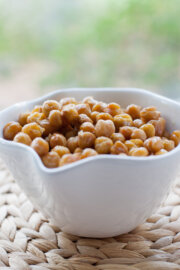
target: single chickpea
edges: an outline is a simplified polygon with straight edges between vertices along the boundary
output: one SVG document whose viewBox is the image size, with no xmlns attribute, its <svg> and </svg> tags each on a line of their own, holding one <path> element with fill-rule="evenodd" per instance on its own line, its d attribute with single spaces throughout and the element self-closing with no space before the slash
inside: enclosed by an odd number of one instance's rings
<svg viewBox="0 0 180 270">
<path fill-rule="evenodd" d="M 158 136 L 162 137 L 164 133 L 166 124 L 166 122 L 164 118 L 161 117 L 157 120 L 152 120 L 148 123 L 152 124 L 155 128 L 155 135 Z"/>
<path fill-rule="evenodd" d="M 46 155 L 49 151 L 49 144 L 42 138 L 38 137 L 36 138 L 32 141 L 31 146 L 37 153 L 40 156 Z"/>
<path fill-rule="evenodd" d="M 95 133 L 95 128 L 93 124 L 89 122 L 85 122 L 80 126 L 80 130 L 84 131 L 84 132 L 88 131 L 87 132 Z"/>
<path fill-rule="evenodd" d="M 125 138 L 123 134 L 119 133 L 113 133 L 111 136 L 111 138 L 114 144 L 117 140 L 118 141 L 125 142 Z"/>
<path fill-rule="evenodd" d="M 157 111 L 156 107 L 150 106 L 152 107 L 147 107 L 142 110 L 141 109 L 140 115 L 141 119 L 145 122 L 147 122 L 151 120 L 158 120 L 160 116 L 160 112 L 158 111 Z"/>
<path fill-rule="evenodd" d="M 43 136 L 47 136 L 52 133 L 56 131 L 56 128 L 51 125 L 48 119 L 43 119 L 45 120 L 41 120 L 39 123 L 39 125 L 43 128 L 44 128 Z"/>
<path fill-rule="evenodd" d="M 143 147 L 144 145 L 144 144 L 143 140 L 139 139 L 131 139 L 130 141 L 135 144 L 135 146 L 139 147 Z"/>
<path fill-rule="evenodd" d="M 131 135 L 131 139 L 142 139 L 140 140 L 145 141 L 147 137 L 145 132 L 143 132 L 145 131 L 140 129 L 137 129 L 133 130 L 133 131 Z"/>
<path fill-rule="evenodd" d="M 7 140 L 13 140 L 16 134 L 20 132 L 22 128 L 20 124 L 18 122 L 12 121 L 8 123 L 4 126 L 3 131 L 3 137 Z"/>
<path fill-rule="evenodd" d="M 143 119 L 135 119 L 133 122 L 133 126 L 137 128 L 139 128 L 145 123 L 141 120 Z"/>
<path fill-rule="evenodd" d="M 74 124 L 77 123 L 78 119 L 79 119 L 79 115 L 77 111 L 76 106 L 75 104 L 68 104 L 70 105 L 65 105 L 62 109 L 62 115 L 65 121 L 70 124 Z"/>
<path fill-rule="evenodd" d="M 97 137 L 105 136 L 106 137 L 111 137 L 112 134 L 115 133 L 115 127 L 113 121 L 109 120 L 99 120 L 96 125 L 95 128 L 95 132 Z"/>
<path fill-rule="evenodd" d="M 54 168 L 59 167 L 60 160 L 59 156 L 56 152 L 52 151 L 50 153 L 49 151 L 46 155 L 42 156 L 42 161 L 45 166 L 49 168 Z"/>
<path fill-rule="evenodd" d="M 151 124 L 147 123 L 149 124 L 145 124 L 140 127 L 140 129 L 144 131 L 146 134 L 147 138 L 154 137 L 155 135 L 155 127 Z"/>
<path fill-rule="evenodd" d="M 98 153 L 99 154 L 106 154 L 110 153 L 111 149 L 111 148 L 113 145 L 113 143 L 111 139 L 106 137 L 102 137 L 104 136 L 96 138 L 95 143 L 95 149 Z"/>
<path fill-rule="evenodd" d="M 46 117 L 44 113 L 34 112 L 35 113 L 31 113 L 27 118 L 27 123 L 31 123 L 35 122 L 39 124 L 41 120 L 45 119 Z"/>
<path fill-rule="evenodd" d="M 79 114 L 85 114 L 90 117 L 91 113 L 91 109 L 89 105 L 90 104 L 80 103 L 82 104 L 78 104 L 76 105 L 76 109 L 78 113 Z"/>
<path fill-rule="evenodd" d="M 66 139 L 63 135 L 58 133 L 54 133 L 50 138 L 50 147 L 53 148 L 58 145 L 62 146 L 66 146 L 67 141 L 66 140 Z"/>
<path fill-rule="evenodd" d="M 97 102 L 92 108 L 92 112 L 96 111 L 99 112 L 105 112 L 106 107 L 107 109 L 107 104 L 103 102 Z"/>
<path fill-rule="evenodd" d="M 31 112 L 32 113 L 36 112 L 41 113 L 42 113 L 42 105 L 36 105 Z"/>
<path fill-rule="evenodd" d="M 124 145 L 125 143 L 125 145 L 128 149 L 129 150 L 133 149 L 131 148 L 136 148 L 137 147 L 135 143 L 130 140 L 126 140 L 128 141 L 125 141 Z"/>
<path fill-rule="evenodd" d="M 74 129 L 72 130 L 67 132 L 66 131 L 65 136 L 68 141 L 69 138 L 77 136 L 77 132 L 78 133 L 76 129 Z"/>
<path fill-rule="evenodd" d="M 126 139 L 130 139 L 132 134 L 135 129 L 136 131 L 136 128 L 127 126 L 124 126 L 120 128 L 119 131 Z"/>
<path fill-rule="evenodd" d="M 77 104 L 77 102 L 75 98 L 69 97 L 65 97 L 67 98 L 64 98 L 59 101 L 60 107 L 62 110 L 63 106 L 70 104 Z"/>
<path fill-rule="evenodd" d="M 52 110 L 51 112 L 50 110 L 49 116 L 48 118 L 50 123 L 53 127 L 60 128 L 62 125 L 62 119 L 61 112 L 58 110 Z"/>
<path fill-rule="evenodd" d="M 22 133 L 24 132 L 20 132 L 16 134 L 14 138 L 14 141 L 20 143 L 30 146 L 32 141 L 28 134 Z"/>
<path fill-rule="evenodd" d="M 81 159 L 81 153 L 76 153 L 74 154 L 67 154 L 63 155 L 60 161 L 60 166 L 63 166 L 77 161 Z"/>
<path fill-rule="evenodd" d="M 113 121 L 113 119 L 112 115 L 111 115 L 108 113 L 99 113 L 98 115 L 97 113 L 96 120 L 97 121 L 101 119 L 104 120 L 109 120 Z"/>
<path fill-rule="evenodd" d="M 149 152 L 154 153 L 158 152 L 159 150 L 163 149 L 164 146 L 163 143 L 162 139 L 159 137 L 156 136 L 148 139 L 144 142 L 144 146 L 148 149 Z"/>
<path fill-rule="evenodd" d="M 92 111 L 92 107 L 98 102 L 92 97 L 85 97 L 82 102 L 89 105 Z"/>
<path fill-rule="evenodd" d="M 130 115 L 132 118 L 132 119 L 136 119 L 140 118 L 140 113 L 141 107 L 137 105 L 133 104 L 129 105 L 126 109 L 126 113 Z"/>
<path fill-rule="evenodd" d="M 133 122 L 133 121 L 130 115 L 123 113 L 125 114 L 120 114 L 115 116 L 114 118 L 114 122 L 117 129 L 118 129 L 123 126 L 132 126 Z"/>
<path fill-rule="evenodd" d="M 93 122 L 90 117 L 89 117 L 85 114 L 80 114 L 79 117 L 79 121 L 80 125 L 87 122 L 92 123 L 93 123 Z"/>
<path fill-rule="evenodd" d="M 111 154 L 117 155 L 121 153 L 123 153 L 127 154 L 128 153 L 128 149 L 126 145 L 120 141 L 116 141 L 115 143 L 111 148 Z"/>
<path fill-rule="evenodd" d="M 144 147 L 139 147 L 141 148 L 133 148 L 129 151 L 129 155 L 132 156 L 140 156 L 138 157 L 144 156 L 148 156 L 149 154 L 148 150 Z"/>
<path fill-rule="evenodd" d="M 83 149 L 85 148 L 89 148 L 93 146 L 96 138 L 94 134 L 93 133 L 80 131 L 78 134 L 78 137 L 79 147 Z"/>
<path fill-rule="evenodd" d="M 54 147 L 51 151 L 55 152 L 59 155 L 60 159 L 63 155 L 71 153 L 70 152 L 70 151 L 67 147 L 58 145 Z"/>
<path fill-rule="evenodd" d="M 84 149 L 82 153 L 81 158 L 82 159 L 93 156 L 96 156 L 97 154 L 97 152 L 93 149 L 89 148 L 85 148 L 87 149 Z"/>
<path fill-rule="evenodd" d="M 175 147 L 175 142 L 172 140 L 168 140 L 167 138 L 163 138 L 162 141 L 163 141 L 163 145 L 165 150 L 170 151 L 174 149 Z"/>
<path fill-rule="evenodd" d="M 44 102 L 42 106 L 42 111 L 46 116 L 47 118 L 49 115 L 50 111 L 55 110 L 59 110 L 60 108 L 60 104 L 55 100 L 48 100 Z"/>
<path fill-rule="evenodd" d="M 98 121 L 96 120 L 97 118 L 97 114 L 98 116 L 99 112 L 95 111 L 91 113 L 91 118 L 94 124 Z"/>
<path fill-rule="evenodd" d="M 21 126 L 25 126 L 23 125 L 27 124 L 27 119 L 30 114 L 30 112 L 25 112 L 27 113 L 21 113 L 19 116 L 19 117 L 18 121 Z"/>
<path fill-rule="evenodd" d="M 74 153 L 82 153 L 83 151 L 84 150 L 79 147 L 77 147 L 74 151 Z"/>
<path fill-rule="evenodd" d="M 170 136 L 170 139 L 174 141 L 175 145 L 175 146 L 179 146 L 178 145 L 180 142 L 180 130 L 175 130 L 175 132 L 174 130 Z"/>
<path fill-rule="evenodd" d="M 168 153 L 168 151 L 164 149 L 163 149 L 159 150 L 159 151 L 154 154 L 156 155 L 162 155 Z"/>
<path fill-rule="evenodd" d="M 79 141 L 78 136 L 74 137 L 70 137 L 67 141 L 67 146 L 71 152 L 72 154 L 76 148 L 79 147 Z"/>
<path fill-rule="evenodd" d="M 105 108 L 105 112 L 109 113 L 110 115 L 114 117 L 114 116 L 122 113 L 121 106 L 120 108 L 119 104 L 115 103 L 109 103 L 107 106 L 107 108 Z"/>
<path fill-rule="evenodd" d="M 26 124 L 22 129 L 22 133 L 23 132 L 29 135 L 32 140 L 36 138 L 37 137 L 41 137 L 45 129 L 41 127 L 41 126 L 36 123 L 28 123 L 30 124 Z"/>
</svg>

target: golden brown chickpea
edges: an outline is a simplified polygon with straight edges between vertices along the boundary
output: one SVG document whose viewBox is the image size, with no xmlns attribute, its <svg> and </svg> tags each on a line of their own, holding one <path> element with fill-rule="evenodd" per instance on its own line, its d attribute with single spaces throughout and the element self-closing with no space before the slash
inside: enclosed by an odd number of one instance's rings
<svg viewBox="0 0 180 270">
<path fill-rule="evenodd" d="M 96 138 L 95 143 L 95 149 L 98 153 L 99 154 L 106 154 L 110 153 L 111 149 L 111 148 L 113 145 L 113 143 L 111 139 L 106 137 L 102 137 L 104 136 Z"/>
<path fill-rule="evenodd" d="M 125 136 L 124 138 L 123 134 L 119 133 L 113 133 L 111 136 L 111 138 L 114 144 L 117 140 L 118 141 L 125 142 Z"/>
<path fill-rule="evenodd" d="M 127 114 L 123 113 L 125 114 L 120 114 L 115 116 L 114 118 L 114 122 L 117 129 L 118 129 L 123 126 L 132 126 L 133 122 L 131 116 Z"/>
<path fill-rule="evenodd" d="M 30 112 L 33 113 L 35 112 L 42 113 L 42 105 L 36 105 L 32 111 Z"/>
<path fill-rule="evenodd" d="M 157 111 L 156 107 L 150 106 L 152 107 L 147 107 L 142 110 L 141 109 L 140 115 L 143 121 L 146 122 L 150 121 L 151 120 L 158 120 L 160 116 L 160 112 L 158 111 Z"/>
<path fill-rule="evenodd" d="M 99 113 L 100 112 L 95 111 L 91 113 L 91 118 L 94 124 L 98 121 L 96 121 L 97 116 Z"/>
<path fill-rule="evenodd" d="M 122 113 L 121 106 L 120 108 L 119 104 L 115 103 L 109 103 L 107 106 L 107 108 L 105 108 L 105 112 L 109 113 L 110 115 L 114 117 L 114 116 Z"/>
<path fill-rule="evenodd" d="M 85 114 L 90 117 L 91 113 L 91 109 L 89 105 L 90 104 L 87 104 L 83 103 L 85 104 L 81 103 L 79 104 L 77 104 L 76 107 L 78 114 Z"/>
<path fill-rule="evenodd" d="M 7 140 L 13 140 L 16 134 L 20 132 L 22 128 L 20 124 L 18 122 L 12 121 L 8 123 L 4 126 L 3 131 L 3 137 Z"/>
<path fill-rule="evenodd" d="M 165 130 L 166 122 L 164 118 L 160 117 L 159 120 L 152 120 L 148 123 L 151 123 L 155 128 L 155 135 L 157 136 L 161 136 L 159 137 L 163 136 Z"/>
<path fill-rule="evenodd" d="M 116 141 L 115 143 L 111 148 L 111 154 L 117 155 L 121 153 L 123 153 L 127 154 L 128 153 L 128 149 L 126 145 L 120 141 Z"/>
<path fill-rule="evenodd" d="M 49 115 L 48 119 L 49 117 L 49 121 L 52 126 L 59 129 L 62 125 L 62 119 L 61 112 L 58 110 L 54 110 L 50 111 Z"/>
<path fill-rule="evenodd" d="M 47 118 L 49 115 L 50 111 L 55 110 L 59 110 L 60 108 L 60 104 L 55 100 L 48 100 L 44 102 L 42 107 L 42 111 L 46 116 Z"/>
<path fill-rule="evenodd" d="M 78 134 L 78 137 L 79 147 L 83 149 L 86 148 L 94 147 L 93 146 L 96 138 L 95 135 L 93 133 L 80 131 Z"/>
<path fill-rule="evenodd" d="M 60 166 L 63 166 L 77 161 L 81 159 L 81 153 L 76 153 L 74 154 L 67 154 L 63 155 L 60 161 Z"/>
<path fill-rule="evenodd" d="M 163 149 L 159 150 L 159 151 L 154 154 L 156 155 L 162 155 L 168 153 L 168 151 L 164 149 Z"/>
<path fill-rule="evenodd" d="M 125 127 L 121 127 L 119 130 L 119 131 L 126 139 L 130 139 L 133 132 L 136 128 L 135 127 L 123 126 Z"/>
<path fill-rule="evenodd" d="M 84 150 L 79 147 L 75 149 L 74 152 L 75 153 L 82 153 L 83 151 Z"/>
<path fill-rule="evenodd" d="M 43 119 L 45 120 L 41 120 L 39 124 L 42 128 L 44 128 L 43 136 L 47 136 L 51 133 L 55 132 L 56 130 L 56 128 L 51 125 L 48 119 Z"/>
<path fill-rule="evenodd" d="M 134 121 L 135 118 L 136 119 L 140 118 L 140 113 L 141 107 L 137 105 L 133 104 L 129 105 L 126 109 L 126 113 L 130 115 Z"/>
<path fill-rule="evenodd" d="M 163 145 L 165 150 L 170 151 L 174 149 L 175 148 L 175 144 L 173 140 L 168 140 L 167 138 L 163 138 L 162 141 L 163 141 Z"/>
<path fill-rule="evenodd" d="M 87 122 L 93 123 L 93 122 L 90 117 L 89 117 L 85 114 L 80 114 L 79 117 L 79 121 L 80 125 Z"/>
<path fill-rule="evenodd" d="M 45 119 L 46 117 L 44 113 L 34 112 L 35 113 L 31 113 L 27 118 L 27 123 L 31 123 L 35 122 L 39 124 L 41 120 Z"/>
<path fill-rule="evenodd" d="M 163 149 L 164 146 L 163 143 L 162 139 L 159 137 L 156 136 L 148 139 L 144 142 L 144 146 L 148 149 L 149 152 L 154 153 L 158 152 L 159 150 Z"/>
<path fill-rule="evenodd" d="M 133 126 L 139 128 L 145 123 L 140 119 L 135 119 L 133 122 Z"/>
<path fill-rule="evenodd" d="M 133 149 L 131 148 L 136 148 L 137 147 L 134 142 L 130 141 L 132 140 L 129 140 L 125 141 L 124 145 L 125 143 L 125 145 L 128 149 L 129 150 Z"/>
<path fill-rule="evenodd" d="M 82 102 L 88 104 L 90 107 L 92 111 L 92 107 L 98 102 L 92 97 L 85 97 Z"/>
<path fill-rule="evenodd" d="M 32 141 L 30 137 L 28 137 L 30 136 L 22 132 L 20 132 L 16 134 L 14 138 L 14 141 L 20 143 L 30 146 Z"/>
<path fill-rule="evenodd" d="M 60 160 L 59 156 L 56 152 L 52 151 L 46 154 L 47 155 L 42 156 L 42 161 L 46 167 L 50 168 L 54 168 L 59 167 Z"/>
<path fill-rule="evenodd" d="M 98 115 L 97 113 L 96 120 L 97 121 L 101 119 L 104 120 L 109 120 L 113 121 L 113 117 L 108 113 L 99 113 Z"/>
<path fill-rule="evenodd" d="M 50 138 L 50 147 L 53 148 L 58 145 L 62 146 L 66 146 L 66 139 L 63 135 L 58 133 L 54 133 Z"/>
<path fill-rule="evenodd" d="M 133 131 L 131 135 L 131 138 L 134 139 L 142 139 L 140 140 L 145 141 L 147 137 L 145 132 L 143 132 L 145 131 L 140 129 L 137 129 L 133 130 Z"/>
<path fill-rule="evenodd" d="M 19 116 L 18 122 L 19 122 L 21 126 L 25 126 L 23 125 L 27 124 L 27 119 L 30 114 L 30 112 L 25 112 L 27 113 L 21 113 Z"/>
<path fill-rule="evenodd" d="M 144 147 L 139 147 L 141 148 L 133 148 L 129 151 L 129 155 L 132 156 L 138 156 L 139 157 L 144 156 L 148 156 L 149 154 L 148 150 Z"/>
<path fill-rule="evenodd" d="M 93 149 L 89 148 L 85 148 L 87 149 L 84 149 L 81 155 L 81 159 L 88 158 L 86 157 L 96 156 L 97 154 L 97 152 Z"/>
<path fill-rule="evenodd" d="M 72 130 L 67 132 L 66 131 L 65 136 L 68 141 L 69 138 L 77 136 L 77 132 L 78 133 L 76 129 L 74 129 Z"/>
<path fill-rule="evenodd" d="M 38 137 L 36 138 L 32 141 L 31 146 L 37 153 L 40 156 L 46 155 L 49 151 L 49 144 L 42 138 Z"/>
<path fill-rule="evenodd" d="M 79 118 L 79 115 L 77 111 L 76 106 L 75 104 L 68 104 L 70 105 L 65 105 L 62 109 L 62 114 L 63 118 L 67 123 L 72 124 L 76 124 Z"/>
<path fill-rule="evenodd" d="M 67 98 L 64 98 L 59 101 L 60 106 L 61 110 L 63 106 L 70 104 L 77 104 L 77 102 L 75 98 L 69 97 L 65 97 Z"/>
<path fill-rule="evenodd" d="M 67 147 L 58 145 L 54 147 L 51 151 L 57 152 L 56 153 L 59 155 L 60 159 L 63 155 L 68 154 L 70 153 L 69 149 Z"/>
<path fill-rule="evenodd" d="M 87 132 L 95 133 L 95 128 L 93 124 L 89 122 L 85 122 L 80 126 L 80 130 L 84 131 L 84 132 L 88 131 Z"/>
<path fill-rule="evenodd" d="M 155 127 L 151 124 L 147 123 L 149 124 L 145 124 L 139 128 L 142 130 L 146 133 L 147 138 L 154 137 L 155 135 Z"/>
<path fill-rule="evenodd" d="M 131 139 L 130 141 L 136 145 L 138 147 L 143 147 L 144 146 L 144 142 L 140 139 Z"/>
<path fill-rule="evenodd" d="M 111 137 L 112 134 L 115 133 L 115 127 L 113 121 L 109 120 L 99 120 L 96 125 L 95 128 L 95 132 L 97 137 L 105 136 L 106 137 Z"/>
<path fill-rule="evenodd" d="M 79 147 L 79 141 L 78 136 L 74 137 L 70 137 L 67 141 L 67 146 L 71 152 L 72 154 L 76 148 Z"/>
<path fill-rule="evenodd" d="M 175 146 L 179 146 L 178 145 L 180 142 L 180 130 L 176 130 L 174 131 L 173 131 L 170 137 L 170 139 L 174 141 L 175 145 Z"/>
<path fill-rule="evenodd" d="M 97 102 L 92 108 L 92 112 L 96 111 L 99 112 L 105 112 L 106 107 L 107 109 L 107 104 L 103 102 Z"/>
</svg>

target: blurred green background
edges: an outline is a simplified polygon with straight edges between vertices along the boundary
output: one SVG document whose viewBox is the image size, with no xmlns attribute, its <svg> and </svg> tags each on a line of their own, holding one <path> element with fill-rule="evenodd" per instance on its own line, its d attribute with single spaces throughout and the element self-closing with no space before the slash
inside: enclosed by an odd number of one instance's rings
<svg viewBox="0 0 180 270">
<path fill-rule="evenodd" d="M 22 1 L 6 0 L 0 0 L 0 92 L 1 96 L 0 107 L 4 107 L 18 101 L 30 99 L 56 89 L 64 87 L 136 87 L 148 89 L 176 99 L 180 99 L 180 0 L 174 0 L 76 0 L 26 0 Z"/>
</svg>

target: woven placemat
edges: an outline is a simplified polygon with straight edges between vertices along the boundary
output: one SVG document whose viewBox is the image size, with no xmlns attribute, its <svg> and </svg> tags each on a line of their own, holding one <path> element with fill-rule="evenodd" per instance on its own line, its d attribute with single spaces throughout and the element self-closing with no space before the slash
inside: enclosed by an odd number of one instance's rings
<svg viewBox="0 0 180 270">
<path fill-rule="evenodd" d="M 143 269 L 144 270 L 159 270 L 180 269 L 180 181 L 175 183 L 167 199 L 160 209 L 143 224 L 136 228 L 133 232 L 113 238 L 99 239 L 95 239 L 83 238 L 66 234 L 44 217 L 41 213 L 36 211 L 33 206 L 15 182 L 10 174 L 1 161 L 0 164 L 0 260 L 0 269 L 27 270 L 43 270 L 47 269 L 70 270 L 135 270 Z"/>
</svg>

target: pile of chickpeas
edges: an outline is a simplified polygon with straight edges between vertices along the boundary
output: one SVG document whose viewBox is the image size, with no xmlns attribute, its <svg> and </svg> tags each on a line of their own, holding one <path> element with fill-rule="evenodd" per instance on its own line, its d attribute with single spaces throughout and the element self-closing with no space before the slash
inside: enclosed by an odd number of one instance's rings
<svg viewBox="0 0 180 270">
<path fill-rule="evenodd" d="M 137 105 L 132 104 L 123 109 L 116 103 L 106 103 L 96 100 L 92 97 L 87 97 L 79 102 L 74 98 L 68 97 L 60 100 L 59 102 L 55 100 L 47 100 L 41 105 L 35 106 L 31 112 L 21 113 L 17 122 L 13 121 L 6 124 L 3 130 L 3 135 L 5 139 L 24 144 L 33 148 L 40 157 L 44 165 L 49 168 L 55 168 L 61 166 L 92 156 L 100 154 L 125 155 L 138 157 L 154 155 L 162 155 L 174 149 L 180 142 L 180 130 L 173 131 L 170 135 L 166 130 L 166 122 L 159 111 L 154 106 L 143 108 Z"/>
</svg>

